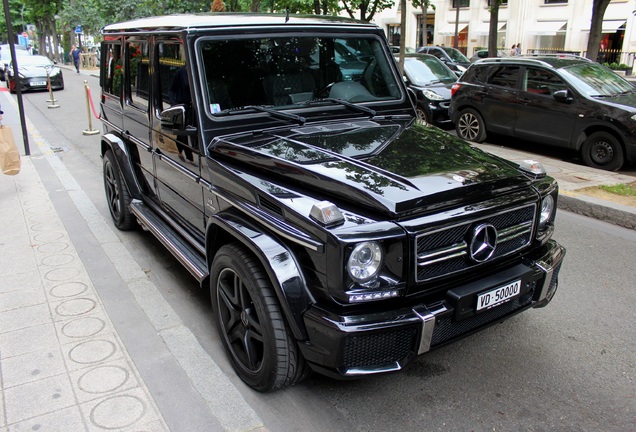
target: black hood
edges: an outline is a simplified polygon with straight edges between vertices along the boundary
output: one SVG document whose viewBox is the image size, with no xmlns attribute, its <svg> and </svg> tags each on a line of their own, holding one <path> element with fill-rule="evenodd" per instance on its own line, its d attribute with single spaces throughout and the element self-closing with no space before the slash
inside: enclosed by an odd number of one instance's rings
<svg viewBox="0 0 636 432">
<path fill-rule="evenodd" d="M 279 180 L 303 185 L 309 193 L 321 199 L 329 199 L 346 208 L 346 203 L 351 200 L 372 210 L 393 216 L 425 212 L 463 202 L 474 202 L 507 190 L 512 190 L 529 184 L 529 180 L 518 171 L 516 165 L 482 151 L 440 130 L 413 123 L 410 127 L 394 122 L 359 121 L 318 126 L 307 126 L 253 136 L 235 136 L 215 142 L 212 154 L 218 154 L 258 167 L 260 177 L 268 172 Z"/>
</svg>

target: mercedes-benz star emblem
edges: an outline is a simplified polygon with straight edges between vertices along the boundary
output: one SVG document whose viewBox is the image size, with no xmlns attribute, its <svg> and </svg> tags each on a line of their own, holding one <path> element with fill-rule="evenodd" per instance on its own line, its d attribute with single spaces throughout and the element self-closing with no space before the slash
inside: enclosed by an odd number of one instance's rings
<svg viewBox="0 0 636 432">
<path fill-rule="evenodd" d="M 472 260 L 476 262 L 484 262 L 491 258 L 496 248 L 498 234 L 496 229 L 492 224 L 484 223 L 476 226 L 472 231 L 472 237 L 469 246 L 469 255 Z"/>
</svg>

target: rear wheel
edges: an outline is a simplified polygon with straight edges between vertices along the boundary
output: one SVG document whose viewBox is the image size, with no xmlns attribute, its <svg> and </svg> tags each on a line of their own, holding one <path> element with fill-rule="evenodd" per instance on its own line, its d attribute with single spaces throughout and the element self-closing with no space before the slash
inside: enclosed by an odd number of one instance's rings
<svg viewBox="0 0 636 432">
<path fill-rule="evenodd" d="M 462 111 L 460 114 L 456 127 L 456 131 L 458 136 L 465 140 L 479 143 L 484 141 L 487 135 L 485 128 L 485 124 L 480 114 L 476 111 L 470 108 Z"/>
<path fill-rule="evenodd" d="M 105 191 L 109 209 L 113 220 L 116 227 L 121 230 L 132 230 L 135 226 L 135 221 L 131 213 L 130 208 L 131 199 L 127 189 L 123 183 L 121 173 L 116 163 L 112 151 L 108 150 L 104 155 L 103 160 L 103 175 Z"/>
<path fill-rule="evenodd" d="M 222 342 L 235 370 L 241 379 L 252 388 L 263 392 L 275 390 L 295 384 L 306 376 L 307 366 L 289 330 L 281 311 L 273 288 L 260 263 L 246 250 L 234 243 L 222 247 L 216 254 L 210 270 L 210 294 L 216 323 Z"/>
<path fill-rule="evenodd" d="M 606 132 L 601 131 L 590 134 L 583 144 L 581 150 L 581 154 L 585 164 L 592 167 L 611 171 L 615 171 L 621 168 L 624 163 L 624 157 L 622 147 L 616 138 L 612 135 Z"/>
</svg>

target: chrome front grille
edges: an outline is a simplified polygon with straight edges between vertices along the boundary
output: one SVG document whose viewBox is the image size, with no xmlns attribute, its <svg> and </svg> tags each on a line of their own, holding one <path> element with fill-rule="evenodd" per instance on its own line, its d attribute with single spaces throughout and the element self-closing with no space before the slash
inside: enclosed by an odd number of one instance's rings
<svg viewBox="0 0 636 432">
<path fill-rule="evenodd" d="M 421 234 L 416 237 L 416 282 L 422 282 L 456 273 L 483 264 L 472 261 L 469 257 L 469 251 L 470 237 L 472 228 L 479 224 L 491 224 L 497 231 L 497 242 L 495 250 L 488 262 L 518 251 L 532 242 L 536 204 L 531 204 L 495 213 Z"/>
</svg>

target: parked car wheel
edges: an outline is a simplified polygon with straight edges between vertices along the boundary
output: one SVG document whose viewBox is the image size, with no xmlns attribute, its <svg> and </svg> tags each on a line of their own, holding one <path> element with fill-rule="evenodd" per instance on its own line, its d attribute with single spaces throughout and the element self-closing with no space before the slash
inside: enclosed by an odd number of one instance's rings
<svg viewBox="0 0 636 432">
<path fill-rule="evenodd" d="M 254 389 L 265 392 L 282 388 L 294 384 L 305 377 L 306 364 L 289 330 L 279 306 L 274 290 L 260 263 L 245 250 L 236 244 L 223 246 L 217 253 L 210 269 L 210 294 L 217 327 L 224 347 L 236 371 L 241 379 Z"/>
<path fill-rule="evenodd" d="M 426 111 L 422 108 L 418 106 L 416 109 L 417 116 L 420 121 L 424 124 L 426 125 L 430 124 L 430 117 Z"/>
<path fill-rule="evenodd" d="M 105 191 L 110 212 L 115 225 L 119 229 L 124 231 L 133 229 L 136 225 L 130 210 L 131 199 L 127 189 L 124 187 L 120 170 L 116 163 L 112 151 L 108 150 L 104 155 L 103 162 L 103 174 Z"/>
<path fill-rule="evenodd" d="M 487 135 L 484 122 L 480 114 L 476 111 L 472 109 L 464 109 L 461 113 L 456 126 L 457 135 L 462 138 L 462 139 L 479 143 L 484 141 Z"/>
<path fill-rule="evenodd" d="M 583 159 L 586 165 L 596 168 L 612 171 L 620 169 L 624 163 L 624 156 L 622 148 L 617 139 L 612 135 L 606 132 L 601 131 L 590 134 L 583 144 L 581 150 Z"/>
</svg>

